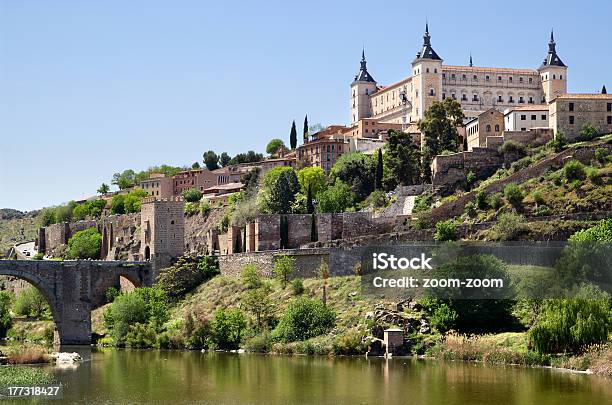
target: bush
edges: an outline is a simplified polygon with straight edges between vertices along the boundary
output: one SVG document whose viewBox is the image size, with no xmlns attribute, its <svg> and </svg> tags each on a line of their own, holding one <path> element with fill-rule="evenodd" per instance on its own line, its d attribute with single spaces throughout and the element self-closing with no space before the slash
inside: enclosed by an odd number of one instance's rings
<svg viewBox="0 0 612 405">
<path fill-rule="evenodd" d="M 458 239 L 457 231 L 455 222 L 451 219 L 444 221 L 440 221 L 436 223 L 436 230 L 434 234 L 434 240 L 438 242 L 449 241 L 454 241 Z"/>
<path fill-rule="evenodd" d="M 193 203 L 198 202 L 201 200 L 203 194 L 196 188 L 190 188 L 190 189 L 183 191 L 182 195 L 185 201 Z"/>
<path fill-rule="evenodd" d="M 595 287 L 589 286 L 583 286 L 575 298 L 550 300 L 546 301 L 543 309 L 535 324 L 529 331 L 530 344 L 540 353 L 558 353 L 575 352 L 585 349 L 590 345 L 604 342 L 608 339 L 608 335 L 612 330 L 612 324 L 610 296 Z"/>
<path fill-rule="evenodd" d="M 516 238 L 525 228 L 524 224 L 525 220 L 523 216 L 518 214 L 510 213 L 501 213 L 497 219 L 497 222 L 492 229 L 494 230 L 498 239 L 503 240 L 512 240 Z"/>
<path fill-rule="evenodd" d="M 35 254 L 32 258 L 34 260 L 43 260 L 44 258 L 44 254 L 41 252 L 39 252 Z"/>
<path fill-rule="evenodd" d="M 126 338 L 130 330 L 130 326 L 138 324 L 150 324 L 153 329 L 157 332 L 161 331 L 162 326 L 169 318 L 167 299 L 165 292 L 159 288 L 148 287 L 144 288 L 137 288 L 133 292 L 120 294 L 107 309 L 104 315 L 104 322 L 109 331 L 115 345 L 124 347 L 127 343 Z"/>
<path fill-rule="evenodd" d="M 181 256 L 173 266 L 161 270 L 156 279 L 156 285 L 163 290 L 169 299 L 173 301 L 183 296 L 194 289 L 202 283 L 210 279 L 219 273 L 218 263 L 216 257 L 212 256 L 195 257 L 185 256 Z"/>
<path fill-rule="evenodd" d="M 476 205 L 480 210 L 484 210 L 488 209 L 489 205 L 487 194 L 483 191 L 481 191 L 476 194 Z"/>
<path fill-rule="evenodd" d="M 277 256 L 272 270 L 277 279 L 279 280 L 284 288 L 286 287 L 291 277 L 295 270 L 295 258 L 285 255 Z"/>
<path fill-rule="evenodd" d="M 555 136 L 553 140 L 550 141 L 548 145 L 556 152 L 560 152 L 565 149 L 565 148 L 567 144 L 567 139 L 563 133 L 562 132 L 558 132 Z"/>
<path fill-rule="evenodd" d="M 587 167 L 586 170 L 586 175 L 589 180 L 594 184 L 600 184 L 602 183 L 601 174 L 599 170 L 595 167 Z"/>
<path fill-rule="evenodd" d="M 497 210 L 498 209 L 503 205 L 502 194 L 498 192 L 491 195 L 490 200 L 490 204 L 492 208 Z"/>
<path fill-rule="evenodd" d="M 584 180 L 586 177 L 586 172 L 585 168 L 583 164 L 576 160 L 571 160 L 565 163 L 563 170 L 566 178 L 569 182 L 576 180 Z"/>
<path fill-rule="evenodd" d="M 224 308 L 216 310 L 211 326 L 212 340 L 216 347 L 220 349 L 230 350 L 238 348 L 246 328 L 246 319 L 243 313 L 238 309 L 222 309 Z"/>
<path fill-rule="evenodd" d="M 348 185 L 340 181 L 336 181 L 334 185 L 317 194 L 316 198 L 317 202 L 317 211 L 321 213 L 335 213 L 344 212 L 353 205 L 355 197 Z"/>
<path fill-rule="evenodd" d="M 590 141 L 598 137 L 599 133 L 599 132 L 593 125 L 589 124 L 585 124 L 582 129 L 580 135 L 579 140 L 582 141 Z"/>
<path fill-rule="evenodd" d="M 529 156 L 526 156 L 512 163 L 510 167 L 511 171 L 514 173 L 528 167 L 533 163 L 533 159 Z"/>
<path fill-rule="evenodd" d="M 433 327 L 437 330 L 442 333 L 446 332 L 454 327 L 458 317 L 457 313 L 446 304 L 442 302 L 435 310 L 431 316 L 430 320 Z"/>
<path fill-rule="evenodd" d="M 125 339 L 125 346 L 133 348 L 151 348 L 157 346 L 157 333 L 155 329 L 152 325 L 140 323 L 135 323 L 137 324 L 130 325 L 127 333 Z"/>
<path fill-rule="evenodd" d="M 50 309 L 46 299 L 37 288 L 32 286 L 24 289 L 19 293 L 15 301 L 14 308 L 15 313 L 19 315 L 41 319 L 50 317 Z"/>
<path fill-rule="evenodd" d="M 209 200 L 207 199 L 203 199 L 205 200 L 202 200 L 199 207 L 200 213 L 202 216 L 206 216 L 210 211 L 211 210 L 211 206 Z"/>
<path fill-rule="evenodd" d="M 528 153 L 526 147 L 522 144 L 512 140 L 510 140 L 505 142 L 500 146 L 499 150 L 505 157 L 508 156 L 512 158 L 519 158 L 524 156 Z"/>
<path fill-rule="evenodd" d="M 539 205 L 533 212 L 534 215 L 537 216 L 547 216 L 551 214 L 551 208 L 546 205 Z"/>
<path fill-rule="evenodd" d="M 247 352 L 256 353 L 269 353 L 272 347 L 272 343 L 270 337 L 270 333 L 267 331 L 263 331 L 262 333 L 256 336 L 246 339 L 244 343 L 244 348 Z"/>
<path fill-rule="evenodd" d="M 244 286 L 248 289 L 254 289 L 258 288 L 262 286 L 262 280 L 258 273 L 257 266 L 253 263 L 249 263 L 244 266 L 241 275 L 241 279 Z"/>
<path fill-rule="evenodd" d="M 473 218 L 474 217 L 477 215 L 477 206 L 475 202 L 471 201 L 467 203 L 464 208 L 464 211 L 468 216 Z"/>
<path fill-rule="evenodd" d="M 545 203 L 545 201 L 541 193 L 541 192 L 536 190 L 532 193 L 532 197 L 534 201 L 537 205 L 544 205 Z"/>
<path fill-rule="evenodd" d="M 85 230 L 76 232 L 69 240 L 68 243 L 67 257 L 70 259 L 98 259 L 100 256 L 100 252 L 102 240 L 102 237 L 96 228 L 89 228 Z"/>
<path fill-rule="evenodd" d="M 382 208 L 388 206 L 389 202 L 389 199 L 383 190 L 375 190 L 367 197 L 363 204 L 363 206 L 375 208 Z"/>
<path fill-rule="evenodd" d="M 595 159 L 602 164 L 605 163 L 610 153 L 608 149 L 606 148 L 597 148 L 594 155 Z"/>
<path fill-rule="evenodd" d="M 363 341 L 363 334 L 355 330 L 351 330 L 344 334 L 339 336 L 334 340 L 332 348 L 334 355 L 364 355 L 367 351 L 367 345 Z"/>
<path fill-rule="evenodd" d="M 466 176 L 466 180 L 467 188 L 470 189 L 472 188 L 477 179 L 476 174 L 472 171 L 470 171 Z"/>
<path fill-rule="evenodd" d="M 199 205 L 196 203 L 191 202 L 187 202 L 184 206 L 184 212 L 188 217 L 195 215 L 199 212 Z"/>
<path fill-rule="evenodd" d="M 105 296 L 107 304 L 108 303 L 112 303 L 120 294 L 120 292 L 117 288 L 113 287 L 109 287 L 106 291 Z"/>
<path fill-rule="evenodd" d="M 524 196 L 521 190 L 517 185 L 513 183 L 508 183 L 504 188 L 504 195 L 508 202 L 515 207 L 519 207 L 522 203 Z"/>
<path fill-rule="evenodd" d="M 12 321 L 10 310 L 11 306 L 12 296 L 6 291 L 0 291 L 0 338 L 4 338 L 8 330 L 10 329 Z"/>
<path fill-rule="evenodd" d="M 272 333 L 273 340 L 281 342 L 288 342 L 304 340 L 327 333 L 334 327 L 336 317 L 335 313 L 320 301 L 303 297 L 292 299 L 286 311 L 283 314 L 277 326 Z"/>
<path fill-rule="evenodd" d="M 298 296 L 304 293 L 305 288 L 301 279 L 294 279 L 292 283 L 292 291 L 294 296 Z"/>
</svg>

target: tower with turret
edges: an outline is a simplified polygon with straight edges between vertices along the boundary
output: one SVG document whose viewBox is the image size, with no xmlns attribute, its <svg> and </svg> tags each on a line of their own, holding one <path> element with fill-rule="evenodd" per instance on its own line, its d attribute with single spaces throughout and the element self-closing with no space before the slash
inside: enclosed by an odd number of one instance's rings
<svg viewBox="0 0 612 405">
<path fill-rule="evenodd" d="M 423 118 L 425 111 L 436 101 L 441 100 L 442 90 L 442 60 L 432 47 L 427 22 L 423 39 L 423 45 L 421 51 L 417 53 L 416 57 L 412 63 L 412 110 L 409 121 L 416 122 Z"/>
<path fill-rule="evenodd" d="M 567 67 L 559 57 L 556 51 L 556 45 L 553 31 L 551 30 L 548 53 L 538 71 L 540 74 L 544 96 L 544 100 L 541 102 L 548 102 L 560 95 L 567 93 Z"/>
<path fill-rule="evenodd" d="M 372 108 L 370 95 L 376 92 L 377 86 L 376 82 L 367 70 L 367 63 L 365 57 L 365 51 L 362 49 L 362 58 L 360 64 L 360 69 L 351 85 L 351 122 L 353 126 L 362 118 L 368 118 L 372 116 Z"/>
</svg>

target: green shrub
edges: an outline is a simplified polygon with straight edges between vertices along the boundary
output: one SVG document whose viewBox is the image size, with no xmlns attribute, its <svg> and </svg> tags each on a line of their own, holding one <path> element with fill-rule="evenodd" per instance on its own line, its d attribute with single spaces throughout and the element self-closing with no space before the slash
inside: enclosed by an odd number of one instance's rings
<svg viewBox="0 0 612 405">
<path fill-rule="evenodd" d="M 98 259 L 100 256 L 100 252 L 102 240 L 102 237 L 96 228 L 89 228 L 85 230 L 76 232 L 68 241 L 68 246 L 67 257 L 71 259 Z"/>
<path fill-rule="evenodd" d="M 508 183 L 504 188 L 504 195 L 510 204 L 518 208 L 522 203 L 524 196 L 521 190 L 517 185 L 513 183 Z"/>
<path fill-rule="evenodd" d="M 509 156 L 508 155 L 521 157 L 526 155 L 527 151 L 526 147 L 522 144 L 512 140 L 510 140 L 505 142 L 500 146 L 499 151 L 501 153 L 505 156 Z"/>
<path fill-rule="evenodd" d="M 413 213 L 424 212 L 430 210 L 433 202 L 433 193 L 430 191 L 426 191 L 415 198 L 414 206 L 413 209 Z"/>
<path fill-rule="evenodd" d="M 436 230 L 434 234 L 434 240 L 438 242 L 449 241 L 454 241 L 458 239 L 457 231 L 455 222 L 451 219 L 444 221 L 440 221 L 436 223 Z"/>
<path fill-rule="evenodd" d="M 319 192 L 316 197 L 317 203 L 317 212 L 324 213 L 335 213 L 344 212 L 354 204 L 355 196 L 348 185 L 340 181 L 336 181 L 336 183 L 332 186 Z"/>
<path fill-rule="evenodd" d="M 262 333 L 253 337 L 246 339 L 244 343 L 244 348 L 247 352 L 256 353 L 269 353 L 272 347 L 272 343 L 269 331 L 263 331 Z"/>
<path fill-rule="evenodd" d="M 589 124 L 585 124 L 582 129 L 580 135 L 579 140 L 582 141 L 590 141 L 598 137 L 599 133 L 599 132 L 593 125 Z"/>
<path fill-rule="evenodd" d="M 555 136 L 553 140 L 551 140 L 548 144 L 554 151 L 558 153 L 565 149 L 565 148 L 567 144 L 567 139 L 564 134 L 563 132 L 558 132 Z"/>
<path fill-rule="evenodd" d="M 600 171 L 595 167 L 587 167 L 586 170 L 586 175 L 589 180 L 594 184 L 601 184 L 602 181 Z"/>
<path fill-rule="evenodd" d="M 364 355 L 367 351 L 367 346 L 363 340 L 364 336 L 363 334 L 355 330 L 351 330 L 346 333 L 339 336 L 335 339 L 332 346 L 333 354 L 336 355 Z"/>
<path fill-rule="evenodd" d="M 217 348 L 227 350 L 238 348 L 246 329 L 246 318 L 240 309 L 225 309 L 221 308 L 216 311 L 211 326 L 212 341 Z"/>
<path fill-rule="evenodd" d="M 484 210 L 488 209 L 489 205 L 487 194 L 483 191 L 481 191 L 476 194 L 476 205 L 480 210 Z"/>
<path fill-rule="evenodd" d="M 188 202 L 192 203 L 199 202 L 201 199 L 203 194 L 196 188 L 190 188 L 190 189 L 183 191 L 182 195 L 185 201 Z"/>
<path fill-rule="evenodd" d="M 532 195 L 534 201 L 537 205 L 541 205 L 545 204 L 545 201 L 541 193 L 541 192 L 536 190 L 536 191 L 533 192 Z"/>
<path fill-rule="evenodd" d="M 510 167 L 511 172 L 514 173 L 519 171 L 528 167 L 533 163 L 533 159 L 529 156 L 526 156 L 512 163 Z"/>
<path fill-rule="evenodd" d="M 295 258 L 283 254 L 276 257 L 273 269 L 272 270 L 276 277 L 281 283 L 284 289 L 286 287 L 289 281 L 295 270 Z"/>
<path fill-rule="evenodd" d="M 586 172 L 585 168 L 583 164 L 576 160 L 571 160 L 566 163 L 565 164 L 563 169 L 565 177 L 566 177 L 567 181 L 582 180 L 586 179 Z"/>
<path fill-rule="evenodd" d="M 31 317 L 38 319 L 44 319 L 49 318 L 50 314 L 51 314 L 49 306 L 46 299 L 37 288 L 31 286 L 22 290 L 17 296 L 14 306 L 14 310 L 16 314 L 24 316 Z"/>
<path fill-rule="evenodd" d="M 551 208 L 546 205 L 539 205 L 533 212 L 535 216 L 547 216 L 551 214 Z"/>
<path fill-rule="evenodd" d="M 216 257 L 212 256 L 194 257 L 186 256 L 182 256 L 170 267 L 162 269 L 159 273 L 156 280 L 156 285 L 166 293 L 167 297 L 173 301 L 183 296 L 195 288 L 202 283 L 210 279 L 219 273 L 218 263 Z"/>
<path fill-rule="evenodd" d="M 381 208 L 385 207 L 389 205 L 389 199 L 386 194 L 383 190 L 375 190 L 369 195 L 363 203 L 363 206 L 377 208 Z"/>
<path fill-rule="evenodd" d="M 467 173 L 466 178 L 466 182 L 468 189 L 471 189 L 475 182 L 476 182 L 477 178 L 476 174 L 472 171 L 471 171 Z"/>
<path fill-rule="evenodd" d="M 518 214 L 510 213 L 503 213 L 498 216 L 497 221 L 493 228 L 499 240 L 512 240 L 516 238 L 525 228 L 525 220 L 523 216 Z"/>
<path fill-rule="evenodd" d="M 198 214 L 199 211 L 199 207 L 198 203 L 190 202 L 186 202 L 184 206 L 184 211 L 187 216 L 192 216 Z"/>
<path fill-rule="evenodd" d="M 244 286 L 248 289 L 254 289 L 258 288 L 262 286 L 262 279 L 258 273 L 257 266 L 253 263 L 249 263 L 244 266 L 241 275 L 241 279 Z"/>
<path fill-rule="evenodd" d="M 612 330 L 612 323 L 610 297 L 593 286 L 584 286 L 578 294 L 573 299 L 558 299 L 546 301 L 543 309 L 535 324 L 529 331 L 530 344 L 540 353 L 561 353 L 581 351 L 591 345 L 604 342 L 608 339 L 608 335 Z"/>
<path fill-rule="evenodd" d="M 105 296 L 107 304 L 108 303 L 112 303 L 120 294 L 120 292 L 117 288 L 113 287 L 109 287 L 106 291 Z"/>
<path fill-rule="evenodd" d="M 157 333 L 155 329 L 152 325 L 140 323 L 136 323 L 128 326 L 128 331 L 125 338 L 125 346 L 133 348 L 151 348 L 156 346 L 157 342 Z"/>
<path fill-rule="evenodd" d="M 35 254 L 32 258 L 34 260 L 43 260 L 44 258 L 44 254 L 41 252 L 39 252 Z"/>
<path fill-rule="evenodd" d="M 597 148 L 594 155 L 595 159 L 602 164 L 606 162 L 607 158 L 610 154 L 609 150 L 606 148 Z"/>
<path fill-rule="evenodd" d="M 311 299 L 304 297 L 299 297 L 292 300 L 280 319 L 279 323 L 272 333 L 273 340 L 281 342 L 288 342 L 304 340 L 327 333 L 334 327 L 336 316 L 334 312 L 320 301 Z"/>
<path fill-rule="evenodd" d="M 211 210 L 211 206 L 209 200 L 207 199 L 203 199 L 205 200 L 202 200 L 199 207 L 200 213 L 202 216 L 206 216 L 210 211 Z"/>
<path fill-rule="evenodd" d="M 498 209 L 503 205 L 502 194 L 498 192 L 499 193 L 493 193 L 490 197 L 490 204 L 492 208 L 497 210 Z"/>
<path fill-rule="evenodd" d="M 11 306 L 12 297 L 10 293 L 6 291 L 0 291 L 0 338 L 5 337 L 8 330 L 10 329 L 12 321 L 10 310 Z"/>
<path fill-rule="evenodd" d="M 446 304 L 442 303 L 435 310 L 431 316 L 430 320 L 433 327 L 443 334 L 454 327 L 458 317 L 457 313 Z"/>
<path fill-rule="evenodd" d="M 11 386 L 23 386 L 38 385 L 51 384 L 55 382 L 55 380 L 52 373 L 39 368 L 37 368 L 26 366 L 15 366 L 12 365 L 8 366 L 4 366 L 0 367 L 0 386 L 4 387 Z"/>
<path fill-rule="evenodd" d="M 305 288 L 301 279 L 294 279 L 292 282 L 292 291 L 294 296 L 298 296 L 304 293 Z"/>
<path fill-rule="evenodd" d="M 477 215 L 477 206 L 475 202 L 471 201 L 465 205 L 464 211 L 468 216 L 473 218 L 474 217 Z"/>
</svg>

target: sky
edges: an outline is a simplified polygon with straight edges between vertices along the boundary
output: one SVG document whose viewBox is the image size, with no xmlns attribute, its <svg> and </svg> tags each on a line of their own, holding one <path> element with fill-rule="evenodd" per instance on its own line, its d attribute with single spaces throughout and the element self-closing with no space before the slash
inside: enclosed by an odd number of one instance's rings
<svg viewBox="0 0 612 405">
<path fill-rule="evenodd" d="M 409 76 L 410 64 L 421 45 L 425 22 L 427 18 L 434 48 L 447 64 L 467 64 L 471 53 L 476 66 L 537 68 L 545 57 L 551 28 L 555 30 L 558 54 L 568 66 L 568 91 L 573 92 L 598 92 L 605 83 L 612 91 L 611 1 L 556 2 L 516 1 L 500 3 L 489 1 L 289 1 L 151 1 L 38 1 L 0 0 L 0 208 L 31 210 L 93 195 L 102 182 L 110 183 L 112 174 L 126 169 L 143 170 L 155 164 L 190 165 L 210 149 L 232 155 L 252 149 L 262 152 L 271 138 L 288 139 L 292 119 L 300 129 L 306 113 L 310 124 L 348 124 L 350 84 L 358 70 L 361 51 L 365 47 L 369 73 L 383 86 Z"/>
</svg>

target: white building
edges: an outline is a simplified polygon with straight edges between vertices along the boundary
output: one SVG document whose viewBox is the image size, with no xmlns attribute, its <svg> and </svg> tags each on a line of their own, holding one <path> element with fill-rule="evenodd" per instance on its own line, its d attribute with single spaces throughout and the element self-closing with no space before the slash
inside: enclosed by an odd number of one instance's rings
<svg viewBox="0 0 612 405">
<path fill-rule="evenodd" d="M 504 112 L 504 126 L 506 131 L 527 131 L 533 128 L 547 128 L 549 125 L 549 112 L 548 105 L 527 105 L 506 109 Z"/>
</svg>

